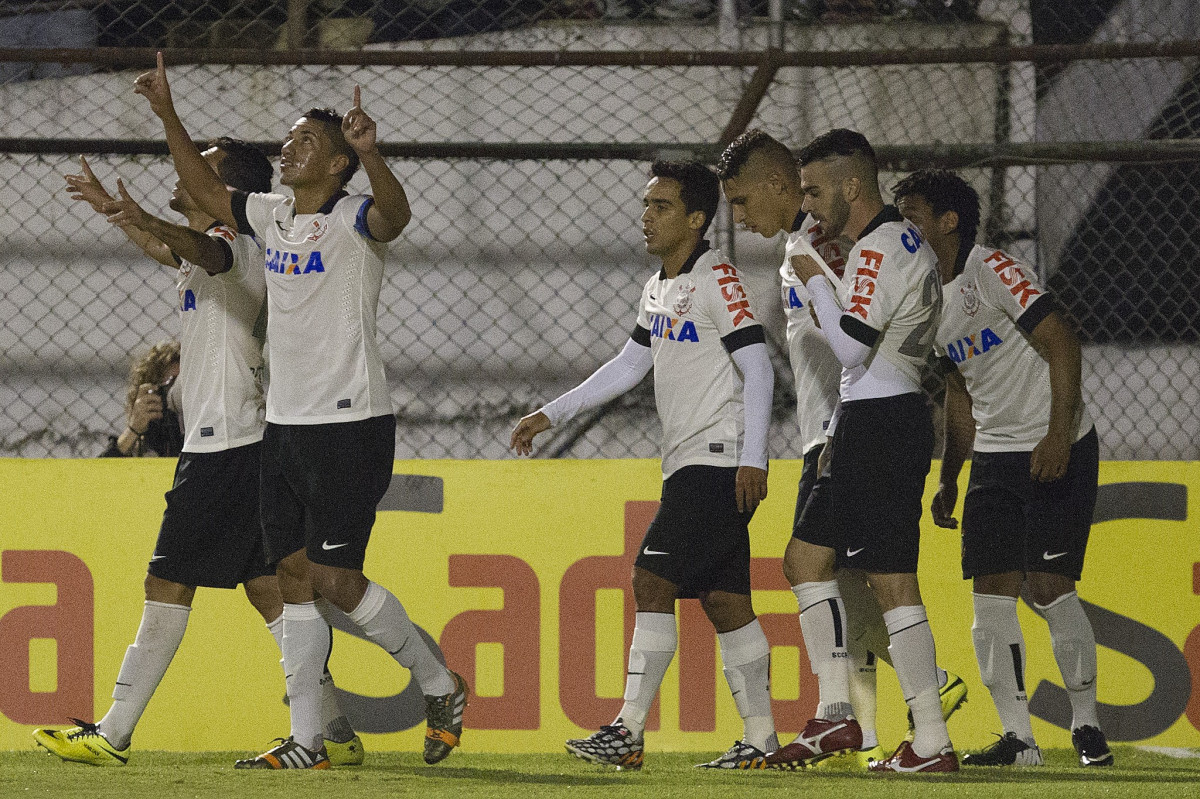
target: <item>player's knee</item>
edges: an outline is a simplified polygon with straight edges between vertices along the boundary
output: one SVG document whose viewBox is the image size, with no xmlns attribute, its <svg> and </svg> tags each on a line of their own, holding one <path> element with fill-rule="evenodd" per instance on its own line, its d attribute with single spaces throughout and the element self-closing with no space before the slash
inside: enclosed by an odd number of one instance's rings
<svg viewBox="0 0 1200 799">
<path fill-rule="evenodd" d="M 1037 605 L 1048 606 L 1063 596 L 1075 590 L 1075 581 L 1066 576 L 1044 573 L 1030 572 L 1027 579 L 1031 598 Z"/>
<path fill-rule="evenodd" d="M 195 588 L 147 574 L 144 583 L 144 588 L 146 600 L 168 604 L 181 605 L 190 607 L 195 593 Z"/>
</svg>

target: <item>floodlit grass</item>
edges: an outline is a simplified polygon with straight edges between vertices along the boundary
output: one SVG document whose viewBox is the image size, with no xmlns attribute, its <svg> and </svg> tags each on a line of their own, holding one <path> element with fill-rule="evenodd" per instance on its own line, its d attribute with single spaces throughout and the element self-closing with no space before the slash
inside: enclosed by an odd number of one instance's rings
<svg viewBox="0 0 1200 799">
<path fill-rule="evenodd" d="M 563 754 L 515 755 L 456 753 L 440 766 L 425 766 L 418 754 L 368 753 L 365 766 L 320 772 L 243 772 L 232 769 L 232 761 L 246 753 L 200 753 L 136 752 L 130 765 L 120 768 L 101 768 L 63 763 L 42 751 L 0 752 L 0 798 L 55 797 L 86 799 L 190 799 L 194 797 L 250 797 L 272 799 L 407 797 L 490 799 L 553 797 L 620 799 L 728 799 L 751 796 L 773 799 L 796 796 L 824 799 L 933 799 L 937 797 L 1001 797 L 1005 799 L 1064 799 L 1068 797 L 1200 797 L 1200 758 L 1175 758 L 1126 747 L 1116 747 L 1117 766 L 1107 769 L 1080 769 L 1071 750 L 1048 750 L 1044 767 L 1019 769 L 973 769 L 956 775 L 880 776 L 849 770 L 794 772 L 716 772 L 694 769 L 693 765 L 716 754 L 649 753 L 643 772 L 619 773 L 594 767 Z"/>
</svg>

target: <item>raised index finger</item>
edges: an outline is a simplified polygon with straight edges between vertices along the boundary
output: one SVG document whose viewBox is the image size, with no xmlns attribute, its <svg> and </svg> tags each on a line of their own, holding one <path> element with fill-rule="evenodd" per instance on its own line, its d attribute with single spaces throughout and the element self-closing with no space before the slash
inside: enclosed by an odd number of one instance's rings
<svg viewBox="0 0 1200 799">
<path fill-rule="evenodd" d="M 159 77 L 165 77 L 165 67 L 163 53 L 159 50 L 157 53 L 157 67 L 156 71 Z"/>
<path fill-rule="evenodd" d="M 80 158 L 81 167 L 86 178 L 87 178 L 91 181 L 95 182 L 95 177 L 87 161 L 85 156 L 81 155 Z"/>
<path fill-rule="evenodd" d="M 359 84 L 356 84 L 354 88 L 354 99 L 353 108 L 361 108 L 361 89 Z"/>
</svg>

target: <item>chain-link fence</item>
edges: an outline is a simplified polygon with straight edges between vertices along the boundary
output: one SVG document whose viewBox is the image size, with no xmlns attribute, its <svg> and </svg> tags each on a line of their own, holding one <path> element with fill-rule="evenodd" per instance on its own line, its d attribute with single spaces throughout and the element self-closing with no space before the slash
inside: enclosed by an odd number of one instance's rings
<svg viewBox="0 0 1200 799">
<path fill-rule="evenodd" d="M 7 209 L 0 222 L 0 455 L 93 456 L 122 422 L 123 381 L 131 358 L 178 329 L 173 274 L 149 262 L 99 215 L 67 198 L 63 179 L 84 152 L 106 185 L 121 176 L 133 195 L 164 214 L 174 177 L 158 124 L 131 84 L 159 46 L 168 49 L 169 72 L 180 114 L 196 139 L 230 134 L 275 149 L 290 122 L 311 105 L 347 108 L 355 83 L 413 203 L 414 221 L 392 248 L 380 305 L 380 335 L 398 413 L 398 457 L 503 458 L 512 421 L 583 378 L 618 350 L 632 328 L 639 289 L 653 266 L 642 246 L 638 219 L 649 158 L 689 155 L 713 162 L 723 144 L 749 126 L 762 127 L 796 148 L 833 126 L 864 131 L 886 161 L 885 188 L 907 170 L 934 163 L 961 167 L 985 202 L 981 237 L 1032 262 L 1068 307 L 1085 341 L 1084 393 L 1097 419 L 1105 458 L 1196 458 L 1200 452 L 1199 236 L 1200 12 L 1184 0 L 1066 5 L 1043 0 L 924 2 L 615 2 L 486 0 L 416 3 L 230 0 L 159 3 L 141 2 L 10 3 L 0 6 L 0 180 Z M 542 452 L 577 457 L 654 457 L 659 433 L 650 386 L 559 429 Z M 724 210 L 711 235 L 740 264 L 776 342 L 783 340 L 776 280 L 782 244 L 733 230 Z M 788 370 L 776 345 L 777 393 L 773 456 L 798 457 Z"/>
</svg>

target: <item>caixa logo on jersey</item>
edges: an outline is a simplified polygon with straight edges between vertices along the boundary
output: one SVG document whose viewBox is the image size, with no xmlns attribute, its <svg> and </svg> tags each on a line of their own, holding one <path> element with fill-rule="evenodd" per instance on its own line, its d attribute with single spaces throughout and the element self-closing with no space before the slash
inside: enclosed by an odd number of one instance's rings
<svg viewBox="0 0 1200 799">
<path fill-rule="evenodd" d="M 967 336 L 947 344 L 946 349 L 948 356 L 953 362 L 958 363 L 986 353 L 994 347 L 1005 342 L 993 331 L 989 328 L 985 328 L 978 333 Z"/>
<path fill-rule="evenodd" d="M 652 337 L 660 338 L 673 341 L 687 341 L 698 342 L 698 335 L 694 323 L 689 320 L 683 320 L 660 314 L 652 314 L 650 318 L 651 326 L 650 331 Z"/>
<path fill-rule="evenodd" d="M 302 259 L 302 253 L 266 248 L 266 271 L 286 275 L 298 275 L 325 272 L 320 250 L 315 250 Z"/>
</svg>

